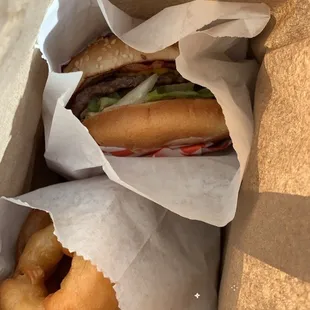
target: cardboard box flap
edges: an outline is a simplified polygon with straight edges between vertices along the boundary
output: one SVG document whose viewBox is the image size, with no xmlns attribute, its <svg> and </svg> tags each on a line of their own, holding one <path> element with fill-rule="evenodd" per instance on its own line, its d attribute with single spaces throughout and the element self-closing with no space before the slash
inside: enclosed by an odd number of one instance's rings
<svg viewBox="0 0 310 310">
<path fill-rule="evenodd" d="M 310 89 L 310 49 L 310 39 L 299 37 L 297 33 L 303 34 L 308 25 L 308 16 L 302 14 L 310 11 L 299 11 L 299 17 L 294 19 L 301 28 L 291 24 L 291 19 L 300 5 L 293 7 L 288 2 L 285 6 L 288 10 L 285 20 L 281 20 L 265 44 L 275 49 L 266 54 L 258 77 L 254 111 L 256 123 L 254 140 L 248 166 L 240 193 L 236 217 L 231 225 L 225 259 L 220 298 L 220 309 L 310 309 L 310 288 L 310 223 L 310 141 L 309 137 L 310 119 L 308 90 Z M 291 34 L 290 45 L 287 41 L 287 34 Z"/>
<path fill-rule="evenodd" d="M 0 98 L 1 114 L 0 130 L 1 134 L 0 145 L 0 194 L 15 196 L 28 189 L 32 173 L 32 161 L 33 146 L 38 123 L 40 118 L 42 101 L 42 94 L 47 76 L 47 67 L 40 54 L 34 47 L 39 27 L 41 23 L 49 1 L 41 1 L 37 3 L 30 1 L 1 1 L 0 6 L 0 39 L 1 43 L 0 52 L 0 80 L 1 94 Z"/>
</svg>

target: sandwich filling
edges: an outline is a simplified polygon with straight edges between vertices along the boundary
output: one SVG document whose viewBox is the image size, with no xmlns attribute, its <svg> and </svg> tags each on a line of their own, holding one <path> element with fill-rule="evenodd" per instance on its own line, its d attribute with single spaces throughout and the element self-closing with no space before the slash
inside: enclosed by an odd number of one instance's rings
<svg viewBox="0 0 310 310">
<path fill-rule="evenodd" d="M 104 111 L 106 109 L 116 107 L 120 105 L 140 103 L 181 98 L 215 98 L 211 91 L 198 85 L 191 83 L 186 80 L 177 72 L 174 62 L 158 61 L 148 63 L 144 63 L 130 64 L 122 67 L 115 71 L 92 79 L 73 99 L 74 101 L 71 106 L 73 113 L 83 121 L 84 120 Z"/>
</svg>

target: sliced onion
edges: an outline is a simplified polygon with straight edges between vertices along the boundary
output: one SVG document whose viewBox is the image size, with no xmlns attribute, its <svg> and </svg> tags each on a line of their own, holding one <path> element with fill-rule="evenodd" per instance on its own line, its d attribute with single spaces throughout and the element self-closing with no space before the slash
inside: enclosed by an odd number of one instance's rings
<svg viewBox="0 0 310 310">
<path fill-rule="evenodd" d="M 132 90 L 129 92 L 115 104 L 112 106 L 105 109 L 103 110 L 106 111 L 110 110 L 126 105 L 137 104 L 145 102 L 147 95 L 153 88 L 156 83 L 158 78 L 158 74 L 154 74 L 148 78 Z"/>
</svg>

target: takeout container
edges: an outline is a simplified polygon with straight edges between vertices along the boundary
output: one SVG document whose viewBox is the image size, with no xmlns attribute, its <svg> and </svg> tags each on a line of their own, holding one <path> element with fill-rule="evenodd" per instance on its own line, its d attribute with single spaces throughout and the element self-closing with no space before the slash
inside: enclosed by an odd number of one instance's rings
<svg viewBox="0 0 310 310">
<path fill-rule="evenodd" d="M 237 213 L 225 238 L 226 246 L 223 256 L 224 261 L 219 301 L 219 309 L 282 309 L 287 307 L 302 309 L 309 309 L 310 255 L 309 250 L 309 189 L 310 145 L 308 136 L 309 116 L 309 99 L 305 92 L 309 87 L 309 34 L 307 11 L 301 8 L 306 7 L 307 2 L 268 1 L 274 15 L 267 30 L 258 38 L 251 40 L 255 55 L 261 60 L 267 46 L 268 50 L 262 63 L 256 86 L 255 106 L 254 110 L 255 124 L 254 138 L 251 152 L 239 197 Z M 49 172 L 39 164 L 33 171 L 33 162 L 42 160 L 42 152 L 36 153 L 42 142 L 41 135 L 35 131 L 39 119 L 43 88 L 47 73 L 46 68 L 37 50 L 31 50 L 48 3 L 40 2 L 40 4 L 29 4 L 25 14 L 18 15 L 16 19 L 6 21 L 6 27 L 2 33 L 6 38 L 4 46 L 7 53 L 0 55 L 5 61 L 1 67 L 1 77 L 5 71 L 6 77 L 0 81 L 4 93 L 1 98 L 4 109 L 1 145 L 3 155 L 0 168 L 1 174 L 1 195 L 14 196 L 28 189 L 32 175 L 38 184 L 46 182 Z M 123 9 L 140 17 L 148 16 L 164 6 L 172 3 L 157 1 L 154 6 L 143 2 L 129 1 L 120 3 Z M 22 8 L 17 5 L 9 9 L 17 12 Z M 15 41 L 21 28 L 22 40 Z M 271 33 L 272 26 L 277 22 Z"/>
</svg>

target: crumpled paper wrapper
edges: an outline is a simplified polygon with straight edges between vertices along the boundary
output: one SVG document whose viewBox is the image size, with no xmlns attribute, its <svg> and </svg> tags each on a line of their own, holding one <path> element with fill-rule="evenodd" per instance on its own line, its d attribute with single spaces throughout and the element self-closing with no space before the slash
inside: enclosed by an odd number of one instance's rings
<svg viewBox="0 0 310 310">
<path fill-rule="evenodd" d="M 90 260 L 114 282 L 121 310 L 147 309 L 152 310 L 165 309 L 178 310 L 182 309 L 205 310 L 217 309 L 217 294 L 220 251 L 220 229 L 201 222 L 186 219 L 171 212 L 111 181 L 105 175 L 88 179 L 58 184 L 31 192 L 13 199 L 5 198 L 0 201 L 0 224 L 1 240 L 0 263 L 0 279 L 4 279 L 14 268 L 16 238 L 29 209 L 23 206 L 49 211 L 53 220 L 56 234 L 63 246 Z M 198 292 L 199 298 L 194 297 Z"/>
<path fill-rule="evenodd" d="M 42 24 L 37 43 L 49 65 L 50 73 L 44 93 L 43 114 L 45 128 L 46 150 L 45 157 L 50 168 L 70 179 L 78 179 L 95 175 L 104 171 L 110 179 L 182 216 L 192 219 L 196 219 L 222 227 L 234 218 L 239 188 L 250 150 L 253 132 L 253 123 L 251 105 L 251 90 L 256 77 L 258 67 L 255 61 L 245 59 L 248 47 L 246 38 L 252 38 L 261 32 L 269 20 L 269 8 L 264 4 L 229 3 L 199 0 L 184 4 L 167 8 L 146 21 L 131 18 L 108 1 L 71 1 L 57 0 L 51 5 Z M 121 39 L 130 46 L 142 52 L 155 52 L 179 41 L 180 55 L 176 61 L 177 70 L 188 80 L 208 88 L 213 92 L 222 108 L 229 129 L 235 152 L 221 156 L 152 158 L 120 158 L 112 156 L 105 156 L 79 120 L 65 106 L 76 88 L 82 76 L 82 72 L 60 74 L 60 66 L 85 47 L 93 39 L 106 32 L 110 29 Z"/>
<path fill-rule="evenodd" d="M 100 146 L 100 147 L 104 154 L 122 157 L 138 157 L 142 156 L 147 157 L 176 157 L 205 155 L 209 153 L 227 150 L 227 148 L 231 146 L 231 139 L 227 139 L 219 142 L 202 142 L 198 144 L 194 144 L 190 145 L 188 144 L 176 145 L 172 145 L 167 147 L 151 150 L 140 150 L 136 151 L 123 148 L 113 147 L 106 147 Z"/>
</svg>

